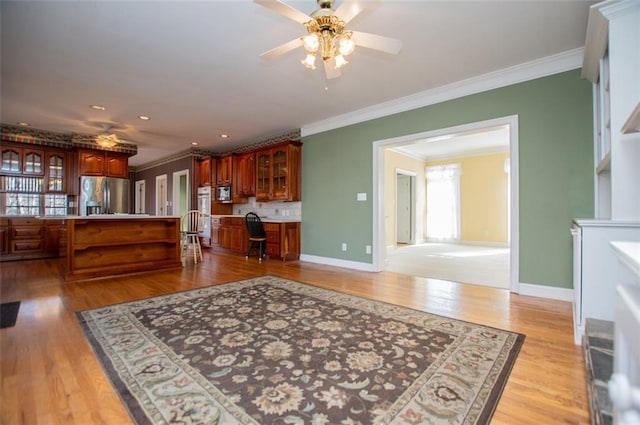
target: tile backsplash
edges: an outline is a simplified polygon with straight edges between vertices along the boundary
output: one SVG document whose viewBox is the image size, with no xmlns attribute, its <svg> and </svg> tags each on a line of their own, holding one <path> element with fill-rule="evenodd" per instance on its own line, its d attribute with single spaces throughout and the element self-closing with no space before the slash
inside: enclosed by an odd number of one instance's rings
<svg viewBox="0 0 640 425">
<path fill-rule="evenodd" d="M 244 215 L 251 211 L 262 217 L 277 218 L 282 218 L 301 219 L 301 212 L 302 202 L 256 202 L 256 197 L 250 197 L 248 204 L 234 204 L 233 209 L 233 214 Z"/>
</svg>

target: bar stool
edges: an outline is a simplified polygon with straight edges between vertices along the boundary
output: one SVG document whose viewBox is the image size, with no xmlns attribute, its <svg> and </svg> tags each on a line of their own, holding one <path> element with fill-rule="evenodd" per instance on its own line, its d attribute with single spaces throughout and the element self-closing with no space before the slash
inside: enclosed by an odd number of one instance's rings
<svg viewBox="0 0 640 425">
<path fill-rule="evenodd" d="M 204 214 L 197 210 L 189 211 L 181 217 L 181 259 L 184 266 L 189 255 L 190 250 L 193 254 L 194 263 L 198 264 L 198 260 L 203 261 L 202 252 L 198 234 L 203 230 L 203 224 Z"/>
</svg>

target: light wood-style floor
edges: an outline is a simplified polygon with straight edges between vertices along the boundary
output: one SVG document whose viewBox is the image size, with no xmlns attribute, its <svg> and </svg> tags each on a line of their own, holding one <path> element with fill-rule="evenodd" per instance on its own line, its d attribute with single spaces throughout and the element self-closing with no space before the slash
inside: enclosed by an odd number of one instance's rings
<svg viewBox="0 0 640 425">
<path fill-rule="evenodd" d="M 526 339 L 493 418 L 492 424 L 588 424 L 589 420 L 584 363 L 580 348 L 572 343 L 571 303 L 509 294 L 505 290 L 412 277 L 390 272 L 370 273 L 300 262 L 282 263 L 271 259 L 259 264 L 255 258 L 246 261 L 244 257 L 210 253 L 205 250 L 203 263 L 180 270 L 73 283 L 66 283 L 59 278 L 57 259 L 1 263 L 1 302 L 22 300 L 16 327 L 0 329 L 0 363 L 1 369 L 0 424 L 131 424 L 131 420 L 93 353 L 75 317 L 77 311 L 116 303 L 269 274 L 369 298 L 526 334 Z"/>
</svg>

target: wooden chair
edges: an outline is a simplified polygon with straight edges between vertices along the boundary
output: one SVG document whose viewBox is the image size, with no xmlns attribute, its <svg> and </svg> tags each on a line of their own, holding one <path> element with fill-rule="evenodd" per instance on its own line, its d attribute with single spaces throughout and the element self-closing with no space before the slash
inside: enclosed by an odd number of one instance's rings
<svg viewBox="0 0 640 425">
<path fill-rule="evenodd" d="M 193 254 L 194 263 L 198 264 L 198 259 L 202 262 L 202 252 L 198 234 L 202 231 L 205 217 L 200 211 L 196 210 L 189 211 L 181 217 L 181 258 L 184 267 L 190 250 Z"/>
<path fill-rule="evenodd" d="M 253 249 L 258 248 L 259 262 L 261 262 L 265 255 L 266 234 L 260 218 L 257 214 L 250 212 L 245 215 L 245 221 L 249 238 L 249 243 L 246 258 L 248 259 L 252 250 Z"/>
</svg>

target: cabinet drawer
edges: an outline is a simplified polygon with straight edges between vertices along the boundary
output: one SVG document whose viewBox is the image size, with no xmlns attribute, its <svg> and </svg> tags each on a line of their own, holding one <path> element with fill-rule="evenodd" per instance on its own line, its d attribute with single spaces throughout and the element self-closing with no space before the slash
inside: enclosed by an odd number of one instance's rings
<svg viewBox="0 0 640 425">
<path fill-rule="evenodd" d="M 220 223 L 223 225 L 230 226 L 243 226 L 244 224 L 244 218 L 242 217 L 224 217 L 220 219 Z"/>
<path fill-rule="evenodd" d="M 42 222 L 41 220 L 34 218 L 13 218 L 15 219 L 11 219 L 11 224 L 14 226 L 41 226 Z"/>
<path fill-rule="evenodd" d="M 279 232 L 266 232 L 266 237 L 267 243 L 270 243 L 279 244 Z"/>
<path fill-rule="evenodd" d="M 266 246 L 265 253 L 270 256 L 278 257 L 280 256 L 279 245 L 277 244 L 273 244 L 267 243 Z"/>
<path fill-rule="evenodd" d="M 278 232 L 280 227 L 281 226 L 277 223 L 264 223 L 264 228 L 266 232 Z"/>
<path fill-rule="evenodd" d="M 211 220 L 211 224 L 214 225 L 219 225 L 221 222 L 221 218 L 217 217 L 212 217 Z"/>
<path fill-rule="evenodd" d="M 42 226 L 13 226 L 12 231 L 12 239 L 34 239 L 41 238 L 42 234 Z"/>
<path fill-rule="evenodd" d="M 42 252 L 42 240 L 31 239 L 33 240 L 12 240 L 12 253 L 21 253 L 38 252 Z"/>
</svg>

